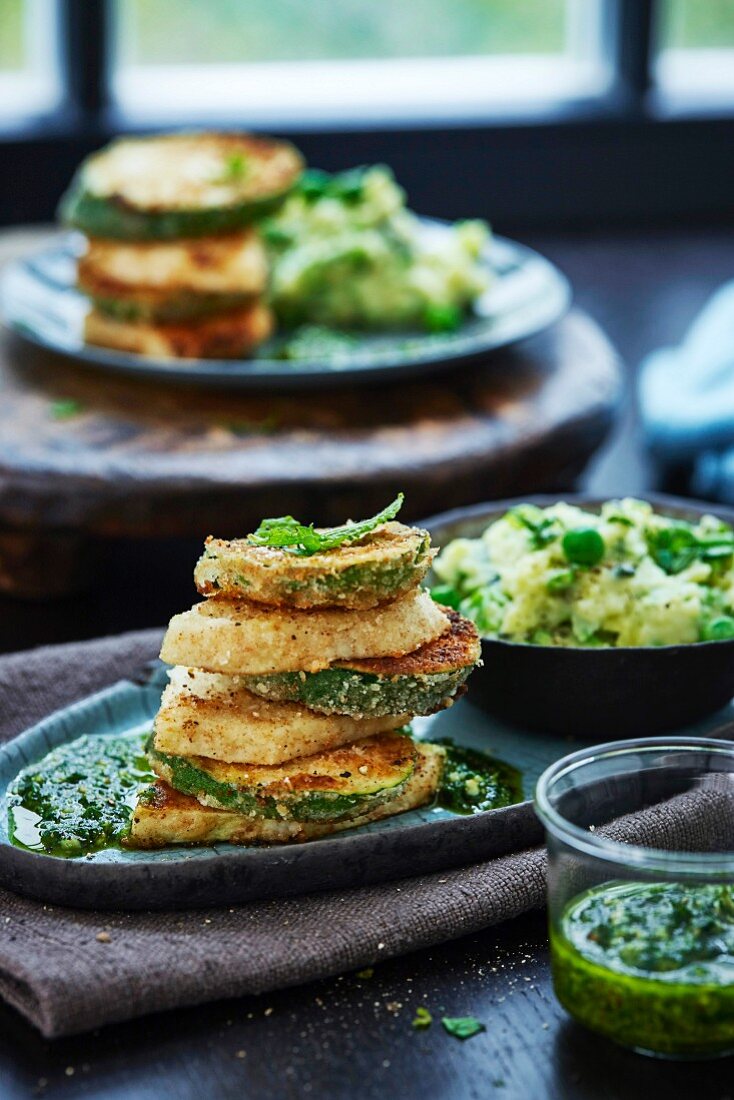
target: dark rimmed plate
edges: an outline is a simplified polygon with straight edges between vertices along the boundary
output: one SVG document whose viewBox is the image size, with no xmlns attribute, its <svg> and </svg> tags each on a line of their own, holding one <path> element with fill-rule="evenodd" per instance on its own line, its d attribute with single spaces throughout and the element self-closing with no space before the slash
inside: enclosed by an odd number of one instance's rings
<svg viewBox="0 0 734 1100">
<path fill-rule="evenodd" d="M 223 844 L 201 847 L 173 847 L 159 851 L 107 850 L 86 858 L 62 859 L 17 848 L 9 842 L 4 792 L 20 770 L 52 749 L 87 733 L 114 734 L 149 727 L 159 704 L 163 675 L 159 670 L 150 681 L 135 684 L 126 680 L 52 715 L 0 749 L 0 885 L 21 894 L 57 904 L 96 909 L 179 909 L 234 904 L 256 899 L 354 887 L 457 867 L 541 843 L 543 833 L 529 802 L 463 817 L 431 806 L 324 839 L 299 844 L 252 848 Z M 589 739 L 555 738 L 505 726 L 463 700 L 444 713 L 412 723 L 418 737 L 452 737 L 455 742 L 490 753 L 522 771 L 524 797 L 530 800 L 538 777 L 551 762 L 589 743 Z M 692 735 L 725 738 L 734 737 L 734 706 L 729 706 L 697 727 L 684 731 Z"/>
<path fill-rule="evenodd" d="M 172 847 L 159 851 L 105 850 L 88 857 L 65 859 L 20 849 L 9 841 L 5 792 L 19 771 L 56 747 L 89 733 L 114 734 L 149 728 L 159 705 L 165 673 L 160 669 L 149 682 L 137 684 L 125 681 L 56 713 L 0 749 L 0 886 L 53 903 L 104 909 L 150 909 L 187 908 L 238 903 L 252 899 L 348 887 L 437 870 L 511 851 L 540 841 L 542 833 L 529 802 L 471 816 L 456 815 L 442 809 L 427 807 L 326 838 L 298 844 L 248 848 L 224 843 L 198 847 Z M 443 715 L 414 722 L 417 735 L 452 736 L 461 743 L 487 749 L 484 715 L 460 704 Z M 537 777 L 550 760 L 548 745 L 538 759 L 524 766 L 524 794 L 529 798 Z"/>
<path fill-rule="evenodd" d="M 734 640 L 654 647 L 562 648 L 486 639 L 482 640 L 483 666 L 474 672 L 469 682 L 470 699 L 500 721 L 558 736 L 570 735 L 598 740 L 666 733 L 700 720 L 724 707 L 734 697 Z M 544 507 L 561 500 L 594 510 L 604 499 L 574 493 L 525 497 L 485 503 L 444 513 L 425 521 L 437 546 L 444 546 L 456 537 L 475 537 L 510 508 L 526 501 Z M 658 512 L 692 521 L 711 511 L 734 526 L 734 511 L 719 505 L 647 493 L 639 499 L 648 500 Z"/>
<path fill-rule="evenodd" d="M 291 389 L 335 384 L 343 380 L 351 384 L 409 377 L 480 359 L 489 352 L 536 334 L 558 320 L 569 308 L 571 294 L 568 281 L 552 263 L 524 245 L 501 238 L 493 238 L 485 253 L 485 262 L 494 274 L 493 284 L 478 304 L 477 311 L 454 333 L 432 334 L 421 333 L 361 334 L 338 357 L 290 360 L 266 357 L 275 344 L 265 345 L 256 358 L 245 360 L 160 360 L 85 344 L 82 333 L 87 301 L 75 288 L 75 264 L 80 238 L 65 232 L 42 250 L 7 264 L 0 282 L 0 310 L 5 325 L 16 334 L 34 344 L 103 370 L 180 383 L 246 388 Z M 446 231 L 439 223 L 425 221 L 427 233 Z"/>
</svg>

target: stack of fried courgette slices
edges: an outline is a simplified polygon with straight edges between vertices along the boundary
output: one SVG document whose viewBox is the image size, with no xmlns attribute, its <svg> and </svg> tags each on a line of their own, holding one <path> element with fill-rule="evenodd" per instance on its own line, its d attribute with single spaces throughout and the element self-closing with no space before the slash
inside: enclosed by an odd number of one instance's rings
<svg viewBox="0 0 734 1100">
<path fill-rule="evenodd" d="M 118 139 L 83 162 L 60 206 L 61 220 L 85 234 L 86 244 L 78 265 L 78 285 L 92 304 L 85 322 L 85 339 L 90 343 L 156 358 L 240 358 L 251 352 L 272 333 L 273 317 L 264 299 L 268 281 L 268 260 L 256 225 L 260 218 L 278 208 L 301 177 L 304 162 L 296 149 L 287 143 L 245 134 L 207 132 Z"/>
<path fill-rule="evenodd" d="M 433 713 L 452 703 L 481 654 L 475 627 L 456 613 L 441 607 L 419 586 L 433 558 L 428 532 L 391 521 L 396 508 L 361 524 L 326 530 L 305 529 L 291 520 L 265 522 L 253 537 L 229 541 L 209 539 L 194 575 L 204 601 L 172 619 L 163 643 L 161 658 L 173 665 L 149 746 L 150 762 L 160 781 L 143 793 L 135 810 L 129 844 L 142 847 L 222 841 L 248 843 L 305 840 L 374 821 L 430 802 L 440 784 L 445 752 L 442 747 L 412 739 L 407 725 L 413 715 Z M 288 522 L 308 534 L 307 545 L 287 541 Z"/>
</svg>

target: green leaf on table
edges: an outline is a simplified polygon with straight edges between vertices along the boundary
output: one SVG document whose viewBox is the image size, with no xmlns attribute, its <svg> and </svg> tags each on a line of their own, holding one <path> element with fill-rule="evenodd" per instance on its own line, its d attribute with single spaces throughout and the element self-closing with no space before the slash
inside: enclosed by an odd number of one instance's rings
<svg viewBox="0 0 734 1100">
<path fill-rule="evenodd" d="M 403 503 L 404 495 L 400 492 L 395 500 L 378 514 L 366 520 L 330 528 L 316 529 L 313 524 L 305 525 L 290 516 L 265 519 L 254 533 L 248 536 L 248 542 L 253 545 L 266 547 L 287 549 L 296 554 L 309 555 L 337 548 L 345 543 L 357 541 L 383 524 L 395 518 Z"/>
<path fill-rule="evenodd" d="M 466 1040 L 482 1032 L 487 1031 L 485 1025 L 473 1016 L 467 1016 L 465 1017 L 442 1017 L 441 1021 L 444 1028 L 450 1035 L 462 1040 Z"/>
<path fill-rule="evenodd" d="M 80 402 L 73 399 L 62 399 L 53 402 L 50 409 L 51 417 L 56 420 L 62 420 L 69 419 L 84 412 L 84 407 Z"/>
<path fill-rule="evenodd" d="M 417 1006 L 415 1016 L 412 1022 L 412 1027 L 417 1030 L 428 1029 L 432 1023 L 432 1016 L 428 1009 L 423 1006 Z"/>
</svg>

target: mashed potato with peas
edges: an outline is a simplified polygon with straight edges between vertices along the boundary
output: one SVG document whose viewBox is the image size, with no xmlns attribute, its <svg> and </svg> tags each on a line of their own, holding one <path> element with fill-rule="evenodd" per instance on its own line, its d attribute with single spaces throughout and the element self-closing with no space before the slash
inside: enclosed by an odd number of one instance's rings
<svg viewBox="0 0 734 1100">
<path fill-rule="evenodd" d="M 486 223 L 476 220 L 458 222 L 450 226 L 425 223 L 407 209 L 405 192 L 397 185 L 388 167 L 375 165 L 333 175 L 311 169 L 279 211 L 261 227 L 272 262 L 270 297 L 279 319 L 286 327 L 307 324 L 350 329 L 386 329 L 415 328 L 433 332 L 454 331 L 489 285 L 487 265 L 483 258 L 490 234 Z"/>
<path fill-rule="evenodd" d="M 569 646 L 657 646 L 734 638 L 734 529 L 710 514 L 694 524 L 655 513 L 649 503 L 633 499 L 606 502 L 597 513 L 561 502 L 543 509 L 527 503 L 511 509 L 475 539 L 456 539 L 446 546 L 433 565 L 441 583 L 433 589 L 434 598 L 473 619 L 483 636 L 533 644 Z"/>
</svg>

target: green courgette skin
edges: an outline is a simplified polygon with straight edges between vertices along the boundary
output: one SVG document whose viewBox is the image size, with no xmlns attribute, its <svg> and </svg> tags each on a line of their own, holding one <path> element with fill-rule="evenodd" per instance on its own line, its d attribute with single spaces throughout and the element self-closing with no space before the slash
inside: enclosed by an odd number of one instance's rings
<svg viewBox="0 0 734 1100">
<path fill-rule="evenodd" d="M 279 568 L 270 564 L 264 569 L 255 556 L 250 562 L 243 556 L 238 565 L 220 559 L 211 547 L 207 548 L 197 564 L 195 578 L 198 589 L 203 595 L 222 595 L 233 598 L 243 597 L 256 602 L 299 608 L 338 607 L 365 610 L 396 599 L 415 588 L 427 573 L 431 561 L 430 538 L 425 536 L 398 550 L 393 546 L 388 554 L 379 551 L 374 558 L 344 566 L 343 562 L 337 565 L 339 550 L 332 551 L 330 570 L 309 569 L 309 559 L 285 555 Z"/>
<path fill-rule="evenodd" d="M 87 190 L 84 183 L 82 167 L 59 204 L 58 217 L 63 224 L 77 229 L 91 237 L 133 241 L 167 240 L 212 236 L 237 231 L 276 211 L 292 191 L 293 187 L 263 198 L 225 207 L 191 210 L 164 210 L 152 212 L 139 211 L 113 197 L 109 198 L 95 195 Z"/>
<path fill-rule="evenodd" d="M 405 714 L 424 715 L 434 713 L 465 684 L 474 664 L 439 673 L 385 677 L 334 666 L 314 673 L 302 672 L 277 673 L 266 676 L 241 676 L 244 686 L 253 693 L 274 702 L 299 702 L 320 713 L 376 717 Z"/>
<path fill-rule="evenodd" d="M 144 322 L 161 323 L 176 323 L 208 317 L 215 314 L 244 308 L 252 299 L 252 295 L 226 294 L 203 294 L 180 292 L 154 304 L 137 299 L 133 296 L 124 298 L 101 297 L 90 294 L 90 299 L 99 311 L 115 320 L 130 323 Z"/>
<path fill-rule="evenodd" d="M 167 754 L 151 749 L 150 758 L 156 772 L 176 790 L 195 797 L 205 805 L 220 809 L 273 820 L 290 820 L 299 822 L 340 821 L 353 817 L 358 817 L 400 796 L 412 774 L 412 769 L 401 783 L 370 794 L 354 795 L 336 794 L 325 791 L 311 791 L 298 795 L 261 796 L 250 789 L 219 781 L 186 757 Z"/>
</svg>

